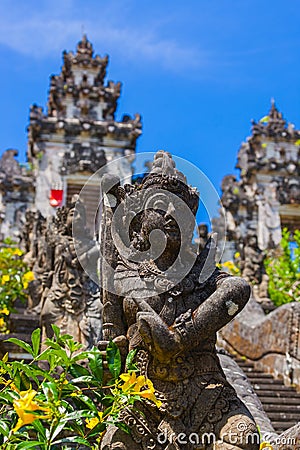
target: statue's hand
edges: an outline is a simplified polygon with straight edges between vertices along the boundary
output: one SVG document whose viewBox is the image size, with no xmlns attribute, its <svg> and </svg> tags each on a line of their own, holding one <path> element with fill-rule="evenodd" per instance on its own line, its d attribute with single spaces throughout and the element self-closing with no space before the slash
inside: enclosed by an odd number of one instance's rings
<svg viewBox="0 0 300 450">
<path fill-rule="evenodd" d="M 153 356 L 157 357 L 161 361 L 166 362 L 173 356 L 180 351 L 180 350 L 176 341 L 174 332 L 169 329 L 167 325 L 156 312 L 143 311 L 137 313 L 137 321 L 138 329 L 142 337 L 144 342 Z"/>
</svg>

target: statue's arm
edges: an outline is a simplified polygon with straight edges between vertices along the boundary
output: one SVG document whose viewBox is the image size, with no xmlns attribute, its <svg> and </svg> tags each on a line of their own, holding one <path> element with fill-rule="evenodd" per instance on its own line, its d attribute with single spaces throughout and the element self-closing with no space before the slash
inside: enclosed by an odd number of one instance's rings
<svg viewBox="0 0 300 450">
<path fill-rule="evenodd" d="M 249 299 L 250 295 L 250 286 L 245 280 L 239 277 L 226 277 L 219 282 L 216 290 L 207 300 L 197 307 L 193 314 L 191 311 L 179 317 L 172 326 L 171 328 L 177 335 L 177 340 L 182 348 L 190 347 L 192 342 L 197 344 L 213 335 L 236 316 L 244 307 Z"/>
<path fill-rule="evenodd" d="M 177 318 L 173 325 L 169 327 L 153 309 L 144 300 L 134 299 L 140 311 L 137 315 L 137 322 L 139 330 L 144 342 L 152 354 L 160 360 L 166 362 L 174 356 L 199 345 L 202 341 L 214 336 L 216 332 L 235 317 L 242 309 L 248 301 L 250 294 L 250 287 L 246 281 L 238 277 L 226 277 L 218 283 L 216 291 L 193 312 L 189 310 Z"/>
</svg>

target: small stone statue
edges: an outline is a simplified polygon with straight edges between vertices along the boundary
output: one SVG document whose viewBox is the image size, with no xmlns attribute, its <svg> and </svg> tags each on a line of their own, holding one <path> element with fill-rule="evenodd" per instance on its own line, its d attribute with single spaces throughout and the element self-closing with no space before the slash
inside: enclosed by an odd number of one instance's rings
<svg viewBox="0 0 300 450">
<path fill-rule="evenodd" d="M 279 245 L 282 238 L 281 229 L 281 224 L 279 210 L 280 203 L 277 199 L 277 183 L 273 181 L 270 185 L 265 188 L 257 202 L 258 206 L 258 226 L 257 230 L 258 238 L 258 245 L 261 250 L 264 250 L 268 248 L 274 248 Z"/>
<path fill-rule="evenodd" d="M 208 239 L 208 226 L 204 223 L 200 223 L 198 226 L 198 235 L 199 237 L 195 239 L 195 243 L 198 245 L 199 251 L 202 251 L 204 249 Z"/>
<path fill-rule="evenodd" d="M 156 154 L 152 170 L 139 186 L 114 187 L 107 195 L 110 199 L 115 195 L 112 211 L 120 215 L 120 222 L 111 230 L 107 220 L 106 237 L 102 241 L 109 250 L 112 246 L 112 236 L 115 242 L 122 241 L 127 249 L 119 245 L 115 264 L 113 289 L 115 293 L 104 294 L 103 325 L 104 339 L 114 339 L 121 349 L 137 349 L 135 359 L 141 374 L 153 381 L 157 396 L 163 405 L 158 409 L 150 403 L 139 404 L 140 415 L 136 410 L 124 409 L 121 419 L 128 425 L 131 431 L 130 436 L 114 426 L 109 427 L 102 441 L 101 449 L 145 450 L 152 449 L 167 450 L 234 449 L 255 450 L 259 448 L 256 426 L 250 413 L 227 381 L 220 364 L 215 348 L 217 332 L 240 312 L 249 299 L 250 289 L 246 281 L 223 272 L 215 267 L 216 238 L 213 234 L 200 254 L 194 254 L 191 244 L 199 198 L 196 190 L 187 185 L 184 175 L 177 170 L 170 154 L 162 151 Z M 127 223 L 129 228 L 128 235 L 124 231 Z M 134 215 L 136 205 L 139 212 Z M 157 241 L 163 242 L 161 248 Z"/>
<path fill-rule="evenodd" d="M 254 284 L 254 293 L 257 299 L 264 298 L 268 298 L 268 277 L 265 271 L 264 264 L 265 257 L 265 253 L 259 249 L 256 235 L 250 232 L 249 232 L 245 240 L 245 244 L 242 250 L 242 259 L 240 263 L 241 273 L 242 276 L 245 280 Z"/>
<path fill-rule="evenodd" d="M 63 333 L 71 334 L 77 341 L 82 343 L 86 348 L 90 348 L 98 342 L 101 337 L 101 318 L 102 304 L 100 300 L 100 292 L 98 286 L 90 279 L 81 266 L 80 262 L 95 245 L 95 242 L 90 239 L 85 228 L 85 213 L 83 205 L 79 206 L 74 203 L 70 208 L 64 207 L 58 210 L 52 230 L 48 235 L 48 245 L 51 250 L 51 270 L 46 271 L 47 280 L 44 284 L 45 291 L 38 309 L 41 310 L 41 320 L 43 332 L 43 338 L 53 336 L 51 324 L 57 324 Z M 80 246 L 81 254 L 76 253 L 75 243 L 72 234 L 72 226 L 81 232 Z M 49 265 L 49 260 L 45 262 Z"/>
<path fill-rule="evenodd" d="M 21 175 L 21 168 L 19 162 L 15 159 L 18 155 L 18 151 L 14 149 L 9 149 L 5 151 L 1 157 L 0 162 L 0 179 L 5 178 L 10 180 L 14 177 L 17 177 Z"/>
</svg>

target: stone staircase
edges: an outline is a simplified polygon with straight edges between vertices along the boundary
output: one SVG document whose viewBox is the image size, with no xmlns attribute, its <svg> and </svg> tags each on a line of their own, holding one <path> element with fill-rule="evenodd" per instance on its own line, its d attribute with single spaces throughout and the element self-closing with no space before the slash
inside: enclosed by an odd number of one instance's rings
<svg viewBox="0 0 300 450">
<path fill-rule="evenodd" d="M 10 326 L 11 330 L 9 334 L 0 334 L 0 354 L 4 355 L 7 351 L 10 360 L 20 360 L 29 361 L 33 358 L 21 348 L 14 344 L 9 342 L 5 342 L 6 339 L 14 337 L 21 340 L 31 344 L 31 334 L 33 330 L 39 327 L 39 317 L 32 314 L 25 314 L 25 309 L 18 308 L 18 312 L 10 315 L 11 324 Z"/>
<path fill-rule="evenodd" d="M 275 430 L 279 434 L 293 426 L 300 421 L 300 393 L 297 393 L 294 388 L 285 386 L 281 380 L 277 380 L 271 375 L 255 369 L 253 363 L 249 361 L 237 358 L 235 358 L 236 361 L 248 378 L 260 400 L 266 413 L 270 419 Z"/>
</svg>

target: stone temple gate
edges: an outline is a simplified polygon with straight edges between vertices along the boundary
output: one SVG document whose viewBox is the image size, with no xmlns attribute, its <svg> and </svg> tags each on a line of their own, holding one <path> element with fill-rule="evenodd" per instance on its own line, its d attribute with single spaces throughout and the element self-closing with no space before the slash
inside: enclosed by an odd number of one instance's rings
<svg viewBox="0 0 300 450">
<path fill-rule="evenodd" d="M 17 153 L 14 149 L 5 152 L 0 162 L 0 189 L 1 193 L 0 206 L 1 222 L 0 228 L 1 237 L 17 235 L 26 209 L 34 207 L 45 217 L 54 216 L 58 206 L 68 205 L 73 195 L 79 192 L 90 176 L 107 163 L 115 161 L 110 170 L 127 182 L 131 182 L 132 170 L 131 165 L 135 155 L 136 141 L 142 132 L 141 116 L 137 113 L 134 117 L 124 114 L 120 122 L 116 120 L 116 111 L 121 90 L 121 82 L 105 81 L 109 56 L 94 55 L 93 47 L 85 35 L 77 45 L 76 53 L 64 51 L 62 68 L 60 74 L 51 76 L 48 99 L 47 112 L 43 113 L 43 108 L 35 104 L 31 106 L 28 130 L 28 142 L 27 157 L 31 170 L 22 169 L 14 158 Z M 98 201 L 99 182 L 95 182 L 95 186 L 90 182 L 87 198 L 87 207 Z M 127 157 L 120 162 L 118 159 L 123 156 Z"/>
<path fill-rule="evenodd" d="M 224 176 L 222 183 L 222 195 L 221 200 L 225 213 L 227 225 L 227 240 L 224 260 L 232 260 L 235 252 L 245 247 L 251 238 L 256 240 L 256 244 L 260 251 L 276 247 L 281 239 L 281 229 L 286 226 L 291 232 L 300 228 L 300 131 L 295 129 L 293 124 L 286 122 L 272 100 L 270 112 L 258 122 L 252 122 L 252 135 L 241 146 L 238 153 L 236 168 L 240 170 L 239 180 L 233 175 Z M 214 229 L 218 230 L 218 220 L 216 220 Z"/>
</svg>

